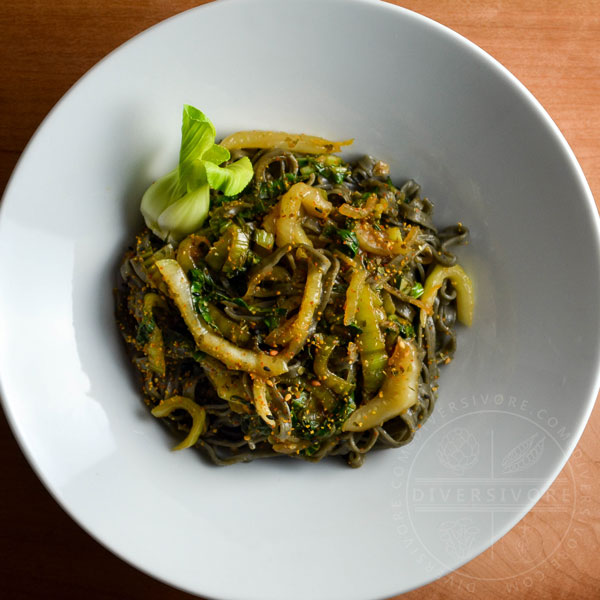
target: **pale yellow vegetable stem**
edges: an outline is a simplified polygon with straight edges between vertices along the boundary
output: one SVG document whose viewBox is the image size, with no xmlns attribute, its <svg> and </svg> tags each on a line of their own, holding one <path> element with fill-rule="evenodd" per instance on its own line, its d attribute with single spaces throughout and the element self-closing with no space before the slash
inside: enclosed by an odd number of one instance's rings
<svg viewBox="0 0 600 600">
<path fill-rule="evenodd" d="M 210 331 L 205 323 L 197 314 L 194 308 L 189 282 L 183 270 L 177 261 L 172 259 L 165 259 L 156 263 L 159 270 L 169 289 L 169 293 L 194 339 L 198 348 L 224 363 L 229 369 L 245 371 L 268 377 L 282 374 L 288 371 L 286 362 L 280 357 L 275 357 L 238 347 L 222 337 Z"/>
<path fill-rule="evenodd" d="M 288 361 L 303 347 L 310 332 L 310 328 L 321 300 L 323 292 L 323 279 L 332 264 L 325 256 L 315 256 L 316 252 L 308 247 L 300 247 L 307 257 L 308 265 L 308 272 L 303 296 L 299 310 L 296 316 L 288 320 L 270 333 L 265 339 L 266 343 L 272 346 L 288 345 L 279 356 Z"/>
<path fill-rule="evenodd" d="M 166 417 L 175 410 L 182 409 L 188 412 L 192 418 L 192 425 L 188 434 L 184 440 L 173 448 L 173 450 L 181 450 L 192 446 L 196 444 L 199 438 L 206 431 L 206 412 L 204 408 L 198 405 L 192 399 L 182 396 L 173 396 L 164 400 L 151 411 L 152 415 L 158 418 Z"/>
<path fill-rule="evenodd" d="M 267 387 L 266 380 L 256 376 L 253 380 L 253 398 L 257 414 L 261 417 L 266 424 L 273 428 L 276 424 L 268 403 L 267 396 Z"/>
<path fill-rule="evenodd" d="M 343 431 L 364 431 L 380 425 L 404 412 L 418 402 L 418 387 L 421 365 L 415 344 L 411 341 L 399 339 L 386 368 L 387 376 L 379 391 L 373 398 L 353 412 L 343 425 Z"/>
<path fill-rule="evenodd" d="M 251 412 L 245 403 L 250 403 L 252 399 L 246 389 L 243 378 L 245 376 L 239 372 L 233 372 L 226 368 L 221 362 L 216 360 L 211 357 L 206 356 L 202 358 L 201 364 L 204 371 L 214 388 L 219 397 L 229 402 L 231 410 L 235 412 L 247 414 Z"/>
<path fill-rule="evenodd" d="M 205 245 L 210 250 L 211 244 L 206 237 L 195 234 L 191 234 L 180 243 L 177 249 L 176 259 L 181 264 L 183 269 L 186 274 L 192 269 L 197 267 L 197 261 L 200 257 L 201 253 L 200 246 Z"/>
<path fill-rule="evenodd" d="M 154 323 L 154 327 L 144 348 L 144 350 L 148 358 L 148 363 L 151 369 L 160 376 L 164 377 L 166 370 L 166 366 L 164 352 L 164 343 L 162 333 L 155 320 L 153 312 L 156 307 L 167 309 L 166 301 L 159 295 L 152 292 L 145 294 L 143 301 L 143 321 L 150 323 Z"/>
<path fill-rule="evenodd" d="M 436 295 L 446 279 L 449 279 L 456 291 L 457 316 L 462 323 L 468 326 L 472 325 L 474 306 L 474 295 L 472 281 L 465 272 L 458 264 L 451 267 L 444 267 L 438 264 L 433 270 L 426 280 L 424 288 L 424 292 L 420 300 L 425 306 L 425 313 L 431 314 Z M 422 323 L 426 319 L 426 315 L 422 309 L 421 314 Z"/>
<path fill-rule="evenodd" d="M 354 270 L 347 290 L 344 317 L 344 325 L 349 326 L 355 319 L 358 308 L 359 300 L 361 292 L 367 277 L 367 271 L 364 269 L 359 267 Z"/>
<path fill-rule="evenodd" d="M 310 328 L 321 299 L 323 291 L 323 277 L 329 266 L 329 262 L 324 270 L 309 257 L 308 262 L 308 273 L 303 297 L 299 311 L 294 321 L 290 331 L 290 338 L 289 343 L 281 354 L 284 359 L 289 361 L 299 352 L 306 342 L 310 332 Z"/>
<path fill-rule="evenodd" d="M 357 313 L 357 325 L 362 330 L 357 339 L 360 354 L 364 388 L 367 393 L 372 393 L 380 387 L 385 376 L 384 370 L 388 360 L 385 348 L 385 339 L 379 327 L 380 323 L 376 292 L 371 289 L 369 285 L 363 285 L 359 297 Z"/>
<path fill-rule="evenodd" d="M 354 385 L 335 374 L 330 371 L 328 365 L 328 361 L 330 356 L 338 342 L 337 338 L 331 335 L 325 336 L 318 334 L 315 337 L 316 346 L 315 351 L 315 358 L 313 362 L 313 369 L 318 378 L 328 388 L 340 396 L 347 396 L 352 392 Z"/>
<path fill-rule="evenodd" d="M 300 220 L 300 211 L 302 204 L 303 196 L 307 193 L 304 187 L 312 189 L 304 184 L 299 183 L 292 186 L 282 197 L 279 203 L 279 216 L 275 222 L 276 238 L 277 247 L 281 247 L 292 244 L 305 244 L 312 247 L 312 243 L 305 233 Z"/>
<path fill-rule="evenodd" d="M 354 140 L 346 140 L 337 142 L 314 136 L 310 136 L 305 134 L 295 134 L 283 132 L 251 130 L 249 131 L 240 131 L 229 136 L 222 140 L 221 145 L 229 149 L 252 148 L 280 148 L 303 153 L 316 154 L 340 152 L 342 146 L 351 144 Z"/>
<path fill-rule="evenodd" d="M 333 204 L 327 198 L 327 194 L 325 190 L 307 185 L 306 183 L 300 182 L 293 186 L 297 191 L 301 198 L 302 206 L 308 215 L 322 219 L 326 219 L 333 209 Z"/>
</svg>

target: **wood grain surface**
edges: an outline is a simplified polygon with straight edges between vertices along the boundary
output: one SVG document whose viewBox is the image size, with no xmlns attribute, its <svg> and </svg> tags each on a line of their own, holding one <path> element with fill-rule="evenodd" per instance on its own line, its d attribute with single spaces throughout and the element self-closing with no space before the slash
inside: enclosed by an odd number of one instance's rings
<svg viewBox="0 0 600 600">
<path fill-rule="evenodd" d="M 600 200 L 600 4 L 599 0 L 407 0 L 398 3 L 454 29 L 490 53 L 516 75 L 540 101 L 560 128 L 578 158 L 596 198 Z M 185 0 L 29 0 L 5 0 L 0 9 L 0 192 L 4 188 L 22 150 L 46 114 L 75 81 L 111 50 L 156 22 L 204 2 Z M 405 600 L 464 598 L 600 599 L 600 406 L 596 408 L 571 460 L 538 506 L 560 500 L 571 508 L 566 514 L 534 509 L 497 544 L 459 570 L 423 588 L 401 596 Z M 4 418 L 0 418 L 0 449 L 2 460 L 0 483 L 0 597 L 10 599 L 143 599 L 180 600 L 193 597 L 162 584 L 122 562 L 85 534 L 53 501 L 24 460 Z"/>
</svg>

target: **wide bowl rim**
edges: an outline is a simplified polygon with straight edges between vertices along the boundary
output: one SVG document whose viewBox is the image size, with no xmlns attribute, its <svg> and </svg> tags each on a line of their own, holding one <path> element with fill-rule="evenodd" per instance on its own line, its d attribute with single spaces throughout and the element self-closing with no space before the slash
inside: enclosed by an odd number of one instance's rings
<svg viewBox="0 0 600 600">
<path fill-rule="evenodd" d="M 435 20 L 408 9 L 378 0 L 346 0 L 346 4 L 369 5 L 376 10 L 386 10 L 396 14 L 404 14 L 428 24 L 478 55 L 485 62 L 486 66 L 502 76 L 507 84 L 519 91 L 521 98 L 530 105 L 543 120 L 561 149 L 566 161 L 576 176 L 580 187 L 580 196 L 593 221 L 596 251 L 600 256 L 600 218 L 592 192 L 581 167 L 573 151 L 557 125 L 534 95 L 528 90 L 524 84 L 494 57 L 462 35 Z M 147 569 L 132 556 L 113 546 L 110 540 L 91 530 L 86 522 L 74 515 L 68 503 L 62 497 L 56 486 L 40 467 L 25 439 L 21 424 L 15 417 L 10 401 L 4 392 L 3 378 L 0 372 L 0 401 L 9 426 L 20 449 L 33 471 L 54 500 L 86 533 L 120 559 L 147 575 L 173 587 L 192 594 L 201 594 L 208 599 L 217 600 L 221 599 L 180 585 L 175 581 L 161 577 Z M 98 68 L 125 48 L 158 29 L 198 11 L 219 10 L 219 5 L 239 3 L 243 0 L 220 0 L 190 8 L 158 22 L 116 47 L 93 66 L 75 82 L 55 104 L 38 126 L 19 157 L 3 193 L 0 205 L 0 236 L 5 225 L 4 216 L 17 174 L 27 160 L 31 149 L 35 145 L 40 133 L 63 103 L 67 101 L 82 82 L 93 76 Z M 600 364 L 590 381 L 590 395 L 585 400 L 585 411 L 568 443 L 562 460 L 557 462 L 552 475 L 543 487 L 544 494 L 562 470 L 579 441 L 588 422 L 600 389 Z M 532 502 L 527 509 L 490 541 L 489 547 L 510 531 L 536 502 Z M 478 553 L 461 562 L 459 567 L 474 559 Z M 441 573 L 429 582 L 442 577 L 450 571 Z M 389 597 L 387 593 L 382 596 L 375 596 L 373 600 Z M 244 600 L 245 596 L 238 596 L 230 600 Z M 393 593 L 409 592 L 412 588 Z M 598 348 L 600 344 L 600 338 L 596 338 Z"/>
</svg>

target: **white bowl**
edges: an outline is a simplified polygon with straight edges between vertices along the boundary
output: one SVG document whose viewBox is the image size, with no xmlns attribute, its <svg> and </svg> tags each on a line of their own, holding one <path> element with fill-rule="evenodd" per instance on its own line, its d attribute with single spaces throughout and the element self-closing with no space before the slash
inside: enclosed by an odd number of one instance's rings
<svg viewBox="0 0 600 600">
<path fill-rule="evenodd" d="M 48 489 L 79 524 L 115 553 L 147 573 L 187 591 L 220 599 L 362 599 L 389 596 L 424 584 L 474 557 L 510 530 L 556 477 L 583 430 L 598 390 L 600 283 L 598 215 L 584 177 L 566 142 L 543 109 L 513 76 L 477 47 L 433 21 L 384 3 L 354 0 L 296 0 L 293 13 L 279 0 L 229 0 L 194 9 L 153 27 L 104 59 L 59 102 L 29 144 L 6 190 L 0 224 L 0 369 L 5 411 L 26 456 Z M 355 141 L 352 152 L 371 154 L 391 163 L 393 179 L 415 178 L 435 204 L 437 224 L 464 222 L 472 229 L 472 244 L 460 251 L 460 260 L 475 280 L 477 303 L 474 327 L 460 330 L 457 360 L 443 373 L 437 410 L 409 447 L 370 454 L 360 471 L 332 459 L 315 465 L 282 459 L 215 469 L 193 452 L 171 453 L 172 438 L 143 408 L 114 324 L 112 290 L 118 257 L 141 224 L 138 201 L 148 184 L 176 162 L 182 104 L 194 104 L 209 114 L 221 136 L 245 128 L 290 130 Z"/>
</svg>

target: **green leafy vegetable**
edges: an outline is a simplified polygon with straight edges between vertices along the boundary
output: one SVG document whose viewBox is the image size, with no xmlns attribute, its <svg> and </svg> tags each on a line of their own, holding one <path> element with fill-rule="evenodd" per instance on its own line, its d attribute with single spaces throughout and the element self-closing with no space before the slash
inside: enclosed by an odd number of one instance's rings
<svg viewBox="0 0 600 600">
<path fill-rule="evenodd" d="M 327 155 L 320 157 L 306 157 L 299 160 L 300 172 L 302 176 L 307 177 L 314 173 L 323 177 L 334 183 L 341 184 L 351 171 L 350 167 L 342 162 L 342 158 L 332 155 Z"/>
<path fill-rule="evenodd" d="M 201 269 L 191 269 L 188 274 L 191 281 L 192 293 L 209 293 L 213 291 L 216 286 L 214 281 L 210 275 L 205 271 Z"/>
<path fill-rule="evenodd" d="M 259 189 L 259 197 L 262 199 L 270 199 L 277 198 L 286 192 L 292 184 L 294 184 L 297 180 L 296 174 L 291 173 L 287 173 L 283 177 L 269 181 L 261 182 Z"/>
<path fill-rule="evenodd" d="M 415 337 L 415 332 L 413 326 L 409 323 L 405 321 L 400 319 L 397 315 L 389 315 L 389 320 L 396 324 L 398 329 L 398 333 L 405 339 L 410 339 Z"/>
<path fill-rule="evenodd" d="M 225 167 L 220 167 L 210 161 L 204 160 L 203 164 L 206 175 L 206 180 L 211 188 L 221 191 L 227 196 L 232 196 L 240 192 L 248 183 L 252 177 L 253 171 L 249 157 L 242 157 L 241 159 Z"/>
<path fill-rule="evenodd" d="M 419 298 L 423 295 L 424 291 L 424 289 L 421 283 L 415 283 L 411 289 L 410 291 L 410 295 L 415 298 Z"/>
<path fill-rule="evenodd" d="M 217 238 L 221 236 L 225 231 L 232 223 L 230 219 L 227 219 L 217 215 L 209 218 L 209 226 L 212 234 Z"/>
<path fill-rule="evenodd" d="M 144 345 L 149 341 L 150 337 L 156 326 L 154 319 L 152 317 L 148 318 L 145 318 L 141 320 L 137 328 L 136 335 L 136 340 L 139 344 Z"/>
<path fill-rule="evenodd" d="M 271 313 L 264 317 L 264 322 L 271 331 L 278 327 L 280 323 L 282 318 L 287 313 L 286 309 L 282 308 L 274 308 Z"/>
<path fill-rule="evenodd" d="M 405 323 L 401 323 L 400 326 L 400 334 L 403 338 L 407 339 L 416 337 L 415 336 L 415 332 L 413 326 L 410 324 Z"/>
<path fill-rule="evenodd" d="M 342 398 L 333 397 L 333 405 L 328 409 L 315 399 L 314 391 L 310 396 L 303 392 L 291 400 L 291 408 L 292 426 L 294 435 L 301 439 L 313 441 L 318 444 L 318 440 L 322 440 L 339 432 L 343 424 L 356 408 L 353 393 Z"/>
<path fill-rule="evenodd" d="M 253 176 L 253 167 L 248 157 L 244 157 L 224 167 L 218 166 L 231 158 L 229 150 L 215 143 L 216 130 L 209 119 L 199 110 L 189 105 L 184 105 L 183 114 L 182 135 L 178 166 L 152 184 L 144 194 L 141 205 L 141 211 L 147 225 L 157 236 L 166 241 L 179 241 L 200 228 L 207 217 L 210 205 L 210 188 L 217 190 L 228 196 L 236 195 L 244 189 Z"/>
<path fill-rule="evenodd" d="M 190 278 L 190 287 L 194 308 L 207 323 L 213 325 L 213 320 L 208 308 L 208 295 L 214 288 L 214 283 L 209 275 L 198 269 L 191 269 L 189 274 Z"/>
<path fill-rule="evenodd" d="M 287 311 L 285 308 L 275 307 L 259 307 L 250 305 L 242 298 L 231 297 L 222 290 L 218 288 L 207 270 L 200 269 L 191 269 L 188 274 L 190 281 L 190 287 L 195 309 L 207 323 L 213 324 L 214 320 L 210 314 L 208 302 L 227 302 L 232 303 L 247 311 L 253 315 L 259 314 L 264 316 L 264 321 L 271 330 L 279 326 L 281 319 L 286 315 Z"/>
<path fill-rule="evenodd" d="M 342 229 L 332 226 L 328 226 L 323 233 L 329 237 L 336 238 L 339 244 L 340 251 L 350 257 L 356 256 L 359 246 L 358 240 L 354 232 L 346 229 Z"/>
<path fill-rule="evenodd" d="M 357 335 L 363 332 L 363 331 L 359 326 L 354 323 L 351 323 L 347 326 L 352 335 Z"/>
</svg>

